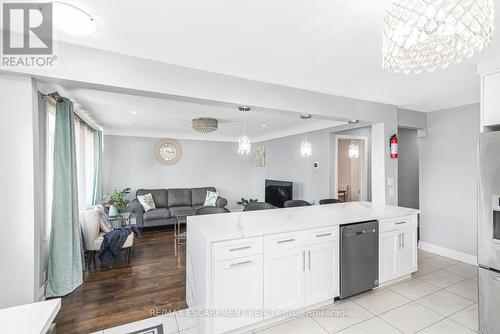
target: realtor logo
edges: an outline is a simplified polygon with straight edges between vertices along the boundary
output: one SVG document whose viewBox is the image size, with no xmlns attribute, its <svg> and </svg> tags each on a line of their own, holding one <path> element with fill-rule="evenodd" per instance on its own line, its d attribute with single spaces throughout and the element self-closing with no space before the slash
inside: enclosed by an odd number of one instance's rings
<svg viewBox="0 0 500 334">
<path fill-rule="evenodd" d="M 53 16 L 52 3 L 3 3 L 2 24 L 2 66 L 14 66 L 35 67 L 53 66 L 53 63 L 56 58 L 53 54 L 53 29 L 52 20 Z"/>
</svg>

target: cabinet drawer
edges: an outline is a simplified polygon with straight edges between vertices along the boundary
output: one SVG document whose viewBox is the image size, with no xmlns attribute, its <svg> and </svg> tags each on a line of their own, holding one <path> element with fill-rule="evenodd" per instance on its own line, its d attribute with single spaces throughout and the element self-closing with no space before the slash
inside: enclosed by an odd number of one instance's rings
<svg viewBox="0 0 500 334">
<path fill-rule="evenodd" d="M 212 253 L 213 261 L 220 261 L 249 256 L 263 253 L 263 237 L 255 237 L 253 238 L 248 238 L 228 241 L 216 242 L 212 245 Z"/>
<path fill-rule="evenodd" d="M 415 228 L 417 227 L 417 223 L 416 216 L 407 216 L 405 217 L 395 218 L 380 220 L 379 223 L 379 232 L 383 232 L 397 230 L 407 228 Z"/>
<path fill-rule="evenodd" d="M 289 232 L 269 235 L 264 236 L 264 248 L 265 252 L 270 252 L 298 247 L 300 247 L 304 245 L 307 238 L 307 231 L 297 231 L 293 232 Z"/>
<path fill-rule="evenodd" d="M 339 229 L 337 225 L 336 227 L 331 227 L 314 229 L 310 231 L 309 230 L 308 241 L 307 239 L 308 244 L 313 243 L 318 243 L 322 242 L 335 241 L 339 239 L 338 237 L 338 233 Z"/>
</svg>

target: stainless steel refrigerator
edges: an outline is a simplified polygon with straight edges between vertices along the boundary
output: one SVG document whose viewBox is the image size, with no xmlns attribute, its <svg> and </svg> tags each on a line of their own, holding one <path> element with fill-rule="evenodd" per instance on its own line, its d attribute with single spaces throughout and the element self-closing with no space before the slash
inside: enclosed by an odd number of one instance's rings
<svg viewBox="0 0 500 334">
<path fill-rule="evenodd" d="M 481 134 L 479 140 L 479 153 L 478 157 L 479 177 L 478 239 L 479 285 L 479 322 L 480 332 L 484 334 L 500 334 L 500 131 Z"/>
</svg>

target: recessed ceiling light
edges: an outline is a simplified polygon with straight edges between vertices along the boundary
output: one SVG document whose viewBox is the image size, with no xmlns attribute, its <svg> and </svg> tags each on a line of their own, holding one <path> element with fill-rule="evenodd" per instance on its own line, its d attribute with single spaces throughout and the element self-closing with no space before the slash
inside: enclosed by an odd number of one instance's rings
<svg viewBox="0 0 500 334">
<path fill-rule="evenodd" d="M 131 113 L 132 115 L 136 115 L 137 113 L 137 112 L 132 110 Z"/>
<path fill-rule="evenodd" d="M 263 129 L 264 128 L 267 126 L 264 122 L 262 125 Z"/>
<path fill-rule="evenodd" d="M 354 124 L 359 122 L 359 120 L 353 119 L 354 120 L 349 120 L 348 123 L 350 124 Z"/>
<path fill-rule="evenodd" d="M 73 5 L 63 2 L 57 1 L 53 1 L 53 24 L 59 29 L 69 34 L 79 36 L 87 36 L 92 34 L 98 29 L 94 18 L 88 13 L 82 9 Z"/>
</svg>

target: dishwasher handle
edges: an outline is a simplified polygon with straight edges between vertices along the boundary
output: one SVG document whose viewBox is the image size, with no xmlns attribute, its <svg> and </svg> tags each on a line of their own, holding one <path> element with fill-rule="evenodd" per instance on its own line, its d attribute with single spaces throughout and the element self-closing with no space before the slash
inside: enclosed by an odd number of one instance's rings
<svg viewBox="0 0 500 334">
<path fill-rule="evenodd" d="M 357 236 L 366 234 L 371 233 L 376 233 L 376 229 L 372 229 L 370 230 L 363 230 L 351 233 L 346 233 L 345 236 L 348 237 Z"/>
</svg>

